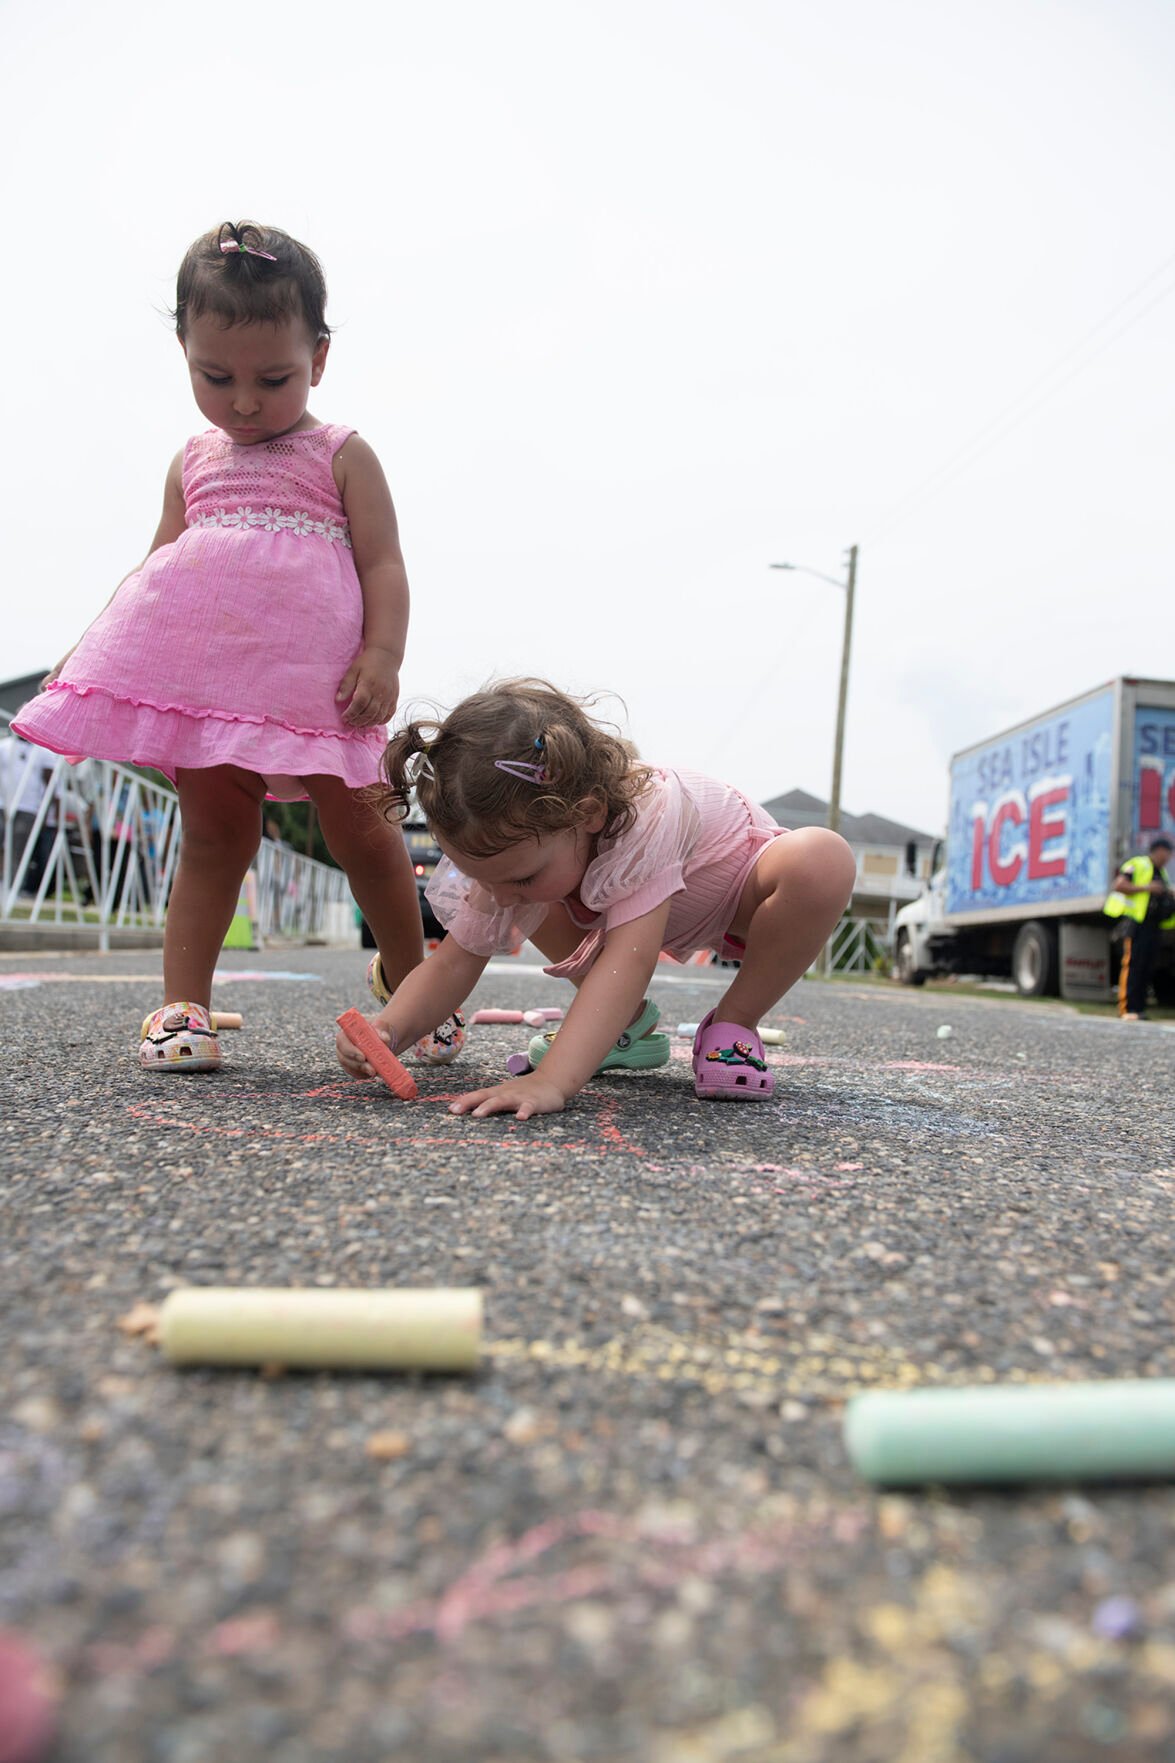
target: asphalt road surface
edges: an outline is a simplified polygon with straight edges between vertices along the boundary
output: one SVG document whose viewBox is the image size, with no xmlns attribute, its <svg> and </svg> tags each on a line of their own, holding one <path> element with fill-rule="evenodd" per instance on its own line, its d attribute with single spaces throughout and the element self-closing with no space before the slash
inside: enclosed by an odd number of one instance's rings
<svg viewBox="0 0 1175 1763">
<path fill-rule="evenodd" d="M 418 1103 L 345 1079 L 333 1059 L 333 1017 L 364 997 L 358 950 L 232 956 L 215 1002 L 246 1016 L 222 1073 L 182 1078 L 141 1075 L 133 1056 L 140 1016 L 156 1002 L 157 953 L 0 957 L 0 1623 L 39 1646 L 61 1685 L 57 1763 L 490 1763 L 1024 1763 L 1175 1758 L 1175 1494 L 1169 1485 L 876 1492 L 855 1476 L 840 1437 L 844 1399 L 861 1388 L 1174 1374 L 1175 1036 L 1160 1023 L 1127 1026 L 1053 1007 L 805 982 L 771 1018 L 787 1030 L 770 1105 L 721 1106 L 694 1099 L 685 1039 L 666 1071 L 597 1079 L 566 1113 L 524 1123 L 451 1117 L 445 1098 L 500 1074 L 528 1029 L 478 1028 L 458 1067 L 421 1071 Z M 170 1370 L 153 1347 L 117 1327 L 133 1306 L 188 1283 L 316 1286 L 479 1285 L 487 1302 L 483 1369 L 472 1377 Z M 725 983 L 718 969 L 664 967 L 653 986 L 667 1026 L 703 1015 Z M 566 999 L 526 961 L 489 969 L 474 1002 L 515 1008 Z"/>
</svg>

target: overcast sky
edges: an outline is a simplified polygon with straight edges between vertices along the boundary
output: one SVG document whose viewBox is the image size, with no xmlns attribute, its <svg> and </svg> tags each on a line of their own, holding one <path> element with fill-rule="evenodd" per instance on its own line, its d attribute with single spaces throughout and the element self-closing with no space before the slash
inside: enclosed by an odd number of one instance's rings
<svg viewBox="0 0 1175 1763">
<path fill-rule="evenodd" d="M 301 236 L 324 260 L 337 332 L 313 414 L 358 427 L 379 452 L 394 491 L 415 598 L 404 697 L 451 701 L 495 673 L 538 672 L 571 689 L 611 688 L 646 757 L 724 775 L 762 800 L 796 786 L 828 796 L 843 606 L 836 587 L 767 567 L 788 559 L 837 578 L 849 543 L 861 545 L 843 803 L 940 830 L 951 751 L 1120 672 L 1175 678 L 1174 379 L 1175 353 L 1175 7 L 1166 0 L 406 0 L 161 7 L 156 0 L 9 0 L 0 9 L 8 561 L 0 677 L 42 667 L 60 656 L 148 545 L 172 453 L 202 425 L 165 312 L 186 244 L 222 219 L 258 218 Z"/>
</svg>

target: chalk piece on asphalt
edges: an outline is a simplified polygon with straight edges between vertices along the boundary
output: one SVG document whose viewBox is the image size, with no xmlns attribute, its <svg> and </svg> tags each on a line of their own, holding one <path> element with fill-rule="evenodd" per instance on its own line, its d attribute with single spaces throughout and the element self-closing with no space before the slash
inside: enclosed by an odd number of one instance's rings
<svg viewBox="0 0 1175 1763">
<path fill-rule="evenodd" d="M 699 1025 L 697 1022 L 679 1022 L 674 1033 L 680 1037 L 692 1039 L 696 1035 Z"/>
<path fill-rule="evenodd" d="M 533 1069 L 526 1054 L 518 1053 L 509 1056 L 506 1062 L 508 1072 L 511 1076 L 518 1077 L 530 1074 Z"/>
<path fill-rule="evenodd" d="M 953 1028 L 949 1025 L 943 1024 L 937 1030 L 937 1038 L 941 1040 L 950 1039 L 953 1035 Z"/>
<path fill-rule="evenodd" d="M 414 1080 L 366 1018 L 358 1010 L 351 1008 L 336 1020 L 343 1032 L 392 1091 L 403 1100 L 414 1100 L 418 1095 L 418 1088 Z"/>
<path fill-rule="evenodd" d="M 241 1030 L 243 1026 L 243 1018 L 241 1013 L 235 1012 L 213 1011 L 211 1015 L 212 1019 L 212 1029 L 217 1030 Z"/>
<path fill-rule="evenodd" d="M 1175 1379 L 1151 1379 L 1071 1383 L 924 1389 L 906 1392 L 870 1392 L 850 1398 L 844 1420 L 844 1438 L 853 1467 L 867 1480 L 884 1485 L 919 1485 L 931 1483 L 1000 1483 L 1170 1479 L 1175 1473 Z"/>
<path fill-rule="evenodd" d="M 412 1448 L 412 1439 L 407 1433 L 393 1430 L 383 1430 L 370 1435 L 366 1442 L 365 1449 L 366 1455 L 378 1461 L 394 1461 L 408 1454 Z"/>
<path fill-rule="evenodd" d="M 476 1010 L 469 1019 L 472 1024 L 521 1024 L 524 1020 L 523 1012 L 519 1010 L 511 1010 L 492 1008 L 484 1008 Z"/>
<path fill-rule="evenodd" d="M 560 1008 L 540 1008 L 526 1011 L 522 1013 L 522 1019 L 527 1025 L 542 1029 L 548 1022 L 562 1020 L 564 1013 Z"/>
<path fill-rule="evenodd" d="M 46 1755 L 54 1737 L 58 1691 L 53 1671 L 46 1659 L 21 1636 L 8 1629 L 0 1629 L 0 1763 L 36 1763 Z"/>
<path fill-rule="evenodd" d="M 261 1366 L 274 1365 L 303 1368 L 458 1371 L 474 1369 L 479 1359 L 483 1298 L 478 1287 L 393 1290 L 245 1289 L 202 1287 L 173 1291 L 160 1309 L 160 1343 L 165 1357 L 173 1364 Z"/>
<path fill-rule="evenodd" d="M 782 1045 L 786 1043 L 787 1037 L 783 1029 L 761 1026 L 758 1031 L 761 1042 L 765 1045 Z"/>
<path fill-rule="evenodd" d="M 1142 1626 L 1142 1614 L 1137 1603 L 1127 1595 L 1118 1594 L 1102 1599 L 1094 1610 L 1091 1622 L 1092 1631 L 1101 1638 L 1112 1640 L 1121 1640 L 1139 1632 Z"/>
<path fill-rule="evenodd" d="M 139 1299 L 130 1310 L 118 1319 L 116 1325 L 121 1333 L 130 1337 L 143 1337 L 153 1344 L 159 1344 L 159 1306 Z"/>
</svg>

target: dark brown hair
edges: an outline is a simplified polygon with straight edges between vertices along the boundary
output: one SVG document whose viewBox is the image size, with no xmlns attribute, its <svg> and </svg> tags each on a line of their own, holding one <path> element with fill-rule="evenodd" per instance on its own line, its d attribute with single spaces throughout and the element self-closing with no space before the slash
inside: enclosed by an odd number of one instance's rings
<svg viewBox="0 0 1175 1763">
<path fill-rule="evenodd" d="M 177 333 L 183 339 L 188 320 L 211 312 L 226 328 L 239 324 L 283 322 L 291 318 L 303 318 L 317 343 L 331 334 L 325 319 L 327 292 L 322 268 L 313 251 L 281 230 L 246 221 L 224 224 L 196 240 L 185 254 L 177 278 L 176 304 L 173 314 Z M 237 244 L 238 250 L 222 251 L 225 242 Z"/>
<path fill-rule="evenodd" d="M 517 679 L 495 682 L 463 701 L 443 720 L 412 721 L 392 737 L 382 762 L 388 790 L 380 805 L 388 818 L 404 818 L 412 791 L 430 827 L 462 853 L 480 859 L 492 857 L 516 842 L 577 826 L 602 806 L 607 816 L 602 836 L 614 836 L 630 827 L 636 816 L 635 802 L 652 777 L 627 741 L 586 714 L 597 698 L 573 699 L 541 679 Z M 541 767 L 541 779 L 501 770 L 496 760 Z"/>
</svg>

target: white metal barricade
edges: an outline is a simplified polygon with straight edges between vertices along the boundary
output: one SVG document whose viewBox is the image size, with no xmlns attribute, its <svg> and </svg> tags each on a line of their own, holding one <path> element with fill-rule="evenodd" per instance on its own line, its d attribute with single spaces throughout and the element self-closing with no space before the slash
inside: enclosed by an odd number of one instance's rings
<svg viewBox="0 0 1175 1763">
<path fill-rule="evenodd" d="M 177 797 L 169 785 L 112 762 L 87 760 L 77 765 L 9 734 L 9 716 L 0 713 L 0 924 L 93 926 L 98 932 L 100 948 L 108 948 L 111 929 L 162 929 L 177 861 L 181 831 Z M 258 937 L 321 935 L 328 922 L 336 926 L 351 904 L 351 897 L 344 872 L 264 838 L 253 866 Z"/>
</svg>

